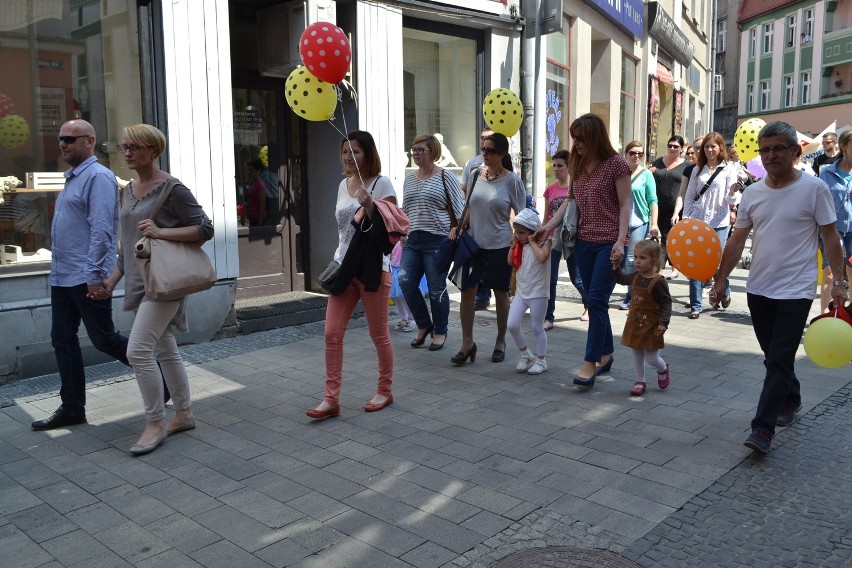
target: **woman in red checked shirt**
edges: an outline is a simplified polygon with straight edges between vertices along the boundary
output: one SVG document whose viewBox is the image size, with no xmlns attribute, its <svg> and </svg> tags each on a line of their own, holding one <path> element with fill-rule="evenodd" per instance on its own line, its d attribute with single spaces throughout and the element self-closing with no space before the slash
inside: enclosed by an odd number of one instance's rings
<svg viewBox="0 0 852 568">
<path fill-rule="evenodd" d="M 595 114 L 586 114 L 574 120 L 569 129 L 573 144 L 568 166 L 579 211 L 578 236 L 574 253 L 579 271 L 587 293 L 590 320 L 583 363 L 573 384 L 592 388 L 597 376 L 610 370 L 613 362 L 613 336 L 608 311 L 608 305 L 615 283 L 611 273 L 612 261 L 620 262 L 626 245 L 631 204 L 630 167 L 612 146 L 603 120 Z M 544 239 L 562 220 L 567 200 L 557 213 L 536 232 L 535 239 Z"/>
</svg>

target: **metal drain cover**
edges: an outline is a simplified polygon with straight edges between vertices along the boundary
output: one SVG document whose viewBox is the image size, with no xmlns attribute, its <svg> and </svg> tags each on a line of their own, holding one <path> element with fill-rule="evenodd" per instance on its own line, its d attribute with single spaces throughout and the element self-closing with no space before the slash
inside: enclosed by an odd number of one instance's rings
<svg viewBox="0 0 852 568">
<path fill-rule="evenodd" d="M 639 565 L 627 560 L 616 554 L 603 550 L 581 548 L 559 547 L 547 547 L 527 550 L 515 553 L 500 560 L 491 565 L 491 568 L 626 568 L 638 568 Z"/>
</svg>

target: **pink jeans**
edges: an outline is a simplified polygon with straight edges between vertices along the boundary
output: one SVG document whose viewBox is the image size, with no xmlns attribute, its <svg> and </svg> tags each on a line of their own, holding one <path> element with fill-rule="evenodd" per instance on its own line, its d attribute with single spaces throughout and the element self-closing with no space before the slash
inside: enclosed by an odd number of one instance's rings
<svg viewBox="0 0 852 568">
<path fill-rule="evenodd" d="M 389 272 L 383 272 L 381 285 L 376 292 L 365 291 L 363 284 L 355 277 L 342 294 L 330 296 L 327 305 L 325 329 L 326 384 L 324 400 L 330 404 L 338 404 L 342 378 L 343 356 L 343 340 L 350 317 L 360 299 L 363 303 L 370 336 L 377 350 L 379 378 L 376 394 L 388 397 L 391 393 L 394 353 L 388 327 L 389 299 L 391 284 L 391 276 Z"/>
</svg>

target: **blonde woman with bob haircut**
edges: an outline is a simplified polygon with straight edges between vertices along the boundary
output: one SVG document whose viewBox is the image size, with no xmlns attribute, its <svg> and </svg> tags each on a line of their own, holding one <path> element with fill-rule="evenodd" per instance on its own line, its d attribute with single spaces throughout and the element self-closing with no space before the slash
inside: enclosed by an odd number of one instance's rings
<svg viewBox="0 0 852 568">
<path fill-rule="evenodd" d="M 441 156 L 441 144 L 434 135 L 420 135 L 413 140 L 411 150 L 412 157 L 418 169 L 406 177 L 403 192 L 404 198 L 403 209 L 410 219 L 409 235 L 403 241 L 404 246 L 399 275 L 400 286 L 418 327 L 417 335 L 410 344 L 415 348 L 422 346 L 428 336 L 432 336 L 429 351 L 440 350 L 446 341 L 450 303 L 446 288 L 447 271 L 439 272 L 435 264 L 435 258 L 441 243 L 449 234 L 452 220 L 450 210 L 456 221 L 460 219 L 464 205 L 464 198 L 457 178 L 435 163 Z M 419 284 L 424 274 L 427 282 L 431 315 L 420 289 Z"/>
<path fill-rule="evenodd" d="M 118 148 L 123 155 L 128 168 L 135 171 L 138 177 L 126 187 L 119 218 L 121 247 L 116 268 L 104 284 L 111 294 L 121 279 L 125 279 L 124 310 L 136 312 L 128 343 L 127 358 L 135 373 L 143 400 L 147 423 L 139 439 L 128 451 L 135 456 L 151 452 L 169 435 L 192 429 L 195 425 L 186 370 L 172 330 L 188 331 L 186 298 L 169 301 L 154 301 L 146 296 L 144 286 L 132 254 L 132 246 L 143 236 L 153 239 L 203 243 L 213 238 L 213 225 L 189 189 L 178 180 L 159 168 L 157 161 L 166 147 L 166 137 L 160 130 L 148 124 L 137 124 L 124 128 Z M 164 424 L 163 381 L 170 390 L 176 412 L 172 420 Z M 174 183 L 171 192 L 154 219 L 149 218 L 160 195 L 168 182 Z"/>
</svg>

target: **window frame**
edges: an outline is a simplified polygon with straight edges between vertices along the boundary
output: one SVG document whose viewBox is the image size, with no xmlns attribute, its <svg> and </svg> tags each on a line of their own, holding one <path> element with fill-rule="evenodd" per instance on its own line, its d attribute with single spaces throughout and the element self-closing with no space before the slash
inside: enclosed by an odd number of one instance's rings
<svg viewBox="0 0 852 568">
<path fill-rule="evenodd" d="M 812 72 L 808 71 L 803 71 L 800 76 L 801 78 L 800 104 L 805 105 L 811 104 L 812 94 Z"/>
<path fill-rule="evenodd" d="M 806 42 L 810 42 L 813 41 L 813 34 L 814 16 L 815 12 L 813 7 L 809 8 L 805 8 L 803 12 L 802 31 L 805 35 Z"/>
<path fill-rule="evenodd" d="M 757 31 L 757 27 L 754 27 L 749 30 L 748 45 L 748 58 L 753 60 L 756 56 L 757 44 L 757 37 L 756 39 Z"/>
<path fill-rule="evenodd" d="M 795 78 L 791 73 L 784 76 L 784 108 L 790 108 L 796 105 L 796 91 Z"/>
<path fill-rule="evenodd" d="M 786 16 L 786 32 L 785 43 L 786 47 L 794 47 L 796 43 L 796 33 L 798 29 L 797 15 L 794 13 Z"/>
<path fill-rule="evenodd" d="M 750 114 L 754 112 L 754 97 L 755 87 L 753 82 L 746 85 L 746 113 Z"/>
<path fill-rule="evenodd" d="M 765 111 L 769 110 L 771 103 L 771 81 L 767 80 L 761 80 L 759 84 L 759 93 L 760 97 L 759 102 L 759 111 Z"/>
<path fill-rule="evenodd" d="M 725 53 L 727 46 L 727 19 L 717 21 L 717 53 Z"/>
<path fill-rule="evenodd" d="M 770 22 L 768 23 L 764 23 L 762 27 L 762 46 L 761 55 L 767 55 L 772 53 L 772 43 L 774 39 L 774 22 Z"/>
</svg>

